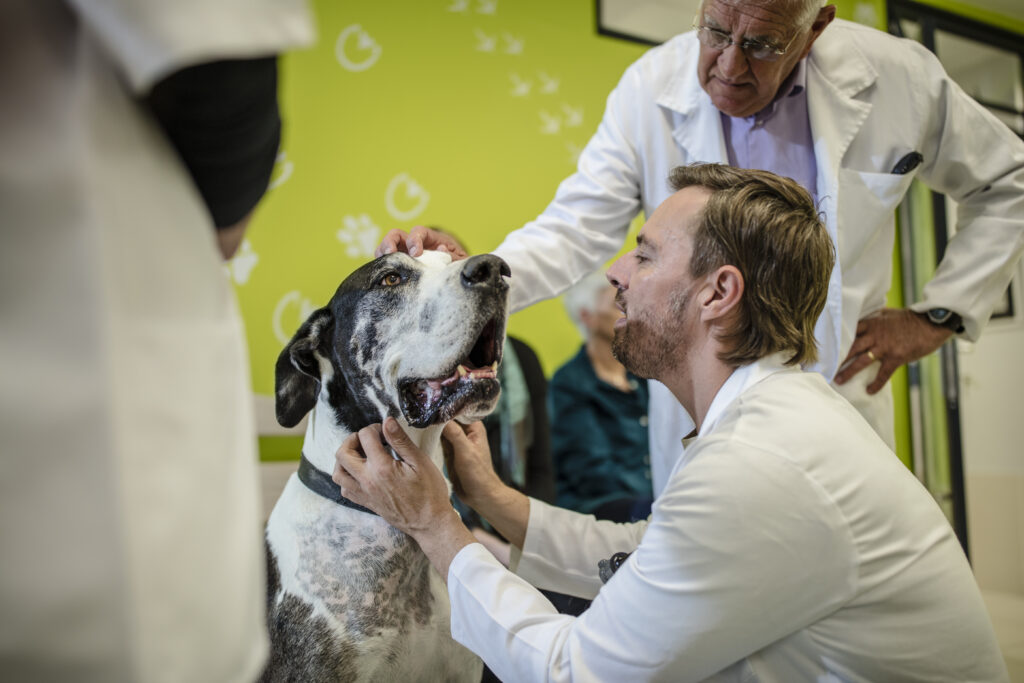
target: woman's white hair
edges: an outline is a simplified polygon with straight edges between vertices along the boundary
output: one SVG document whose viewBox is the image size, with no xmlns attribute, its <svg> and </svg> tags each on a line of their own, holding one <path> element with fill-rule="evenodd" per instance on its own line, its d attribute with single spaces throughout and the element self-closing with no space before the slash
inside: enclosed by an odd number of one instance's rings
<svg viewBox="0 0 1024 683">
<path fill-rule="evenodd" d="M 563 304 L 568 314 L 584 341 L 589 338 L 589 331 L 582 321 L 582 311 L 593 312 L 597 310 L 600 295 L 607 287 L 611 286 L 603 271 L 592 272 L 565 292 L 562 298 Z"/>
</svg>

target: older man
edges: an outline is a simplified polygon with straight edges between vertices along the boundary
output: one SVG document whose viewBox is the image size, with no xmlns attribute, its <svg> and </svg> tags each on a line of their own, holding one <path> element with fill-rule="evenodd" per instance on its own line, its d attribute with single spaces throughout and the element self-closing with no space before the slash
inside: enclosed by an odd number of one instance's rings
<svg viewBox="0 0 1024 683">
<path fill-rule="evenodd" d="M 516 309 L 557 294 L 611 257 L 624 241 L 630 220 L 641 210 L 648 216 L 671 193 L 663 181 L 672 167 L 699 161 L 726 162 L 739 167 L 766 169 L 797 180 L 812 194 L 838 253 L 830 280 L 827 301 L 815 329 L 821 355 L 809 368 L 831 380 L 891 446 L 894 440 L 892 400 L 886 382 L 897 367 L 934 351 L 954 333 L 976 340 L 1008 283 L 1024 246 L 1024 143 L 964 93 L 922 45 L 835 18 L 835 8 L 816 0 L 705 0 L 692 30 L 653 49 L 628 69 L 610 96 L 600 127 L 581 155 L 577 173 L 562 183 L 551 205 L 534 221 L 512 233 L 495 252 L 509 263 L 516 278 L 512 303 Z M 922 299 L 905 310 L 884 309 L 891 274 L 895 208 L 915 177 L 959 203 L 957 231 Z M 664 387 L 651 383 L 651 456 L 655 494 L 664 487 L 681 439 L 693 426 Z M 395 231 L 381 244 L 382 251 L 437 243 L 432 235 L 416 228 L 407 240 Z"/>
<path fill-rule="evenodd" d="M 504 486 L 493 473 L 480 425 L 445 427 L 454 454 L 448 468 L 461 495 L 518 547 L 511 574 L 479 546 L 451 510 L 444 480 L 392 421 L 354 436 L 338 451 L 335 478 L 346 496 L 373 509 L 417 541 L 449 584 L 453 636 L 482 656 L 503 681 L 698 681 L 1007 681 L 1007 673 L 969 565 L 937 504 L 853 408 L 818 375 L 799 368 L 815 358 L 814 325 L 827 298 L 834 249 L 809 197 L 795 182 L 765 172 L 706 165 L 676 169 L 671 177 L 675 192 L 649 217 L 634 248 L 609 270 L 624 315 L 615 326 L 615 353 L 632 372 L 661 380 L 694 418 L 698 429 L 646 522 L 619 525 L 538 503 Z M 530 585 L 597 598 L 579 618 L 559 615 Z M 403 460 L 394 460 L 380 444 L 380 431 Z M 617 553 L 600 574 L 598 562 Z"/>
</svg>

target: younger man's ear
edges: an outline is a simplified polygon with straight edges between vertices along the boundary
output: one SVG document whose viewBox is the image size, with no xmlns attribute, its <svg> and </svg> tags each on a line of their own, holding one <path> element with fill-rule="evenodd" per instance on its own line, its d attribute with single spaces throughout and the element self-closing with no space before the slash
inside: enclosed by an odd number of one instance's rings
<svg viewBox="0 0 1024 683">
<path fill-rule="evenodd" d="M 737 308 L 744 292 L 745 286 L 742 274 L 734 265 L 723 265 L 707 276 L 707 283 L 705 289 L 705 299 L 702 303 L 702 319 L 708 321 L 716 320 L 728 315 Z"/>
</svg>

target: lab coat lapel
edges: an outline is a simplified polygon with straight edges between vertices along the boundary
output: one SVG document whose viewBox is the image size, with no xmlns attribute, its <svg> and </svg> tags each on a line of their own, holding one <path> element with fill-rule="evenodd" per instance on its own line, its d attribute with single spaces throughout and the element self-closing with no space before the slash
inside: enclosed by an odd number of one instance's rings
<svg viewBox="0 0 1024 683">
<path fill-rule="evenodd" d="M 807 96 L 810 126 L 818 170 L 818 193 L 829 217 L 828 224 L 830 234 L 836 241 L 836 205 L 839 171 L 842 160 L 851 142 L 860 131 L 872 108 L 871 102 L 854 99 L 858 94 L 875 82 L 877 74 L 874 68 L 855 48 L 846 50 L 841 54 L 826 41 L 827 29 L 812 49 L 807 61 Z"/>
<path fill-rule="evenodd" d="M 682 149 L 688 162 L 711 162 L 728 163 L 728 159 L 720 115 L 707 94 L 700 86 L 695 68 L 682 69 L 658 99 L 658 104 L 680 114 L 672 131 L 673 137 Z"/>
</svg>

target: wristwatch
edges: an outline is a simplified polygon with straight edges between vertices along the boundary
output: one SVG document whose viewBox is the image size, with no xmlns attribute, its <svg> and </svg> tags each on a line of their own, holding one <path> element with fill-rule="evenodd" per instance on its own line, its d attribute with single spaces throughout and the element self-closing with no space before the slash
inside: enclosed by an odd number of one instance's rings
<svg viewBox="0 0 1024 683">
<path fill-rule="evenodd" d="M 963 325 L 961 316 L 948 309 L 942 308 L 933 308 L 926 312 L 927 318 L 932 324 L 946 328 L 956 333 L 961 333 L 965 329 Z"/>
</svg>

